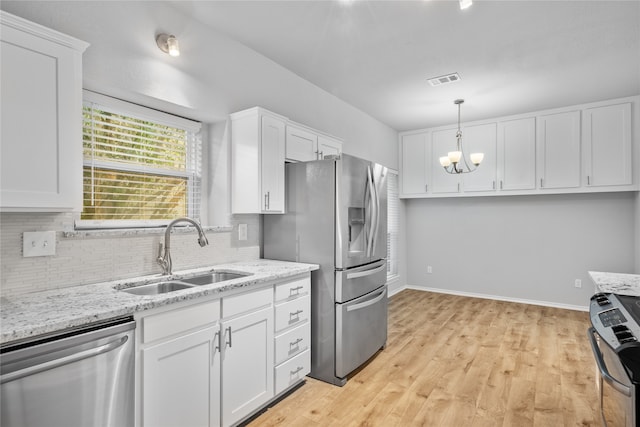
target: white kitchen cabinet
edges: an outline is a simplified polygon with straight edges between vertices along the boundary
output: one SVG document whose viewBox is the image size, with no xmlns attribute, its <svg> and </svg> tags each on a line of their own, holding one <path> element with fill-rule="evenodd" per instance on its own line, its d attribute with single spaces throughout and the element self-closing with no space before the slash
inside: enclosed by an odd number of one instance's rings
<svg viewBox="0 0 640 427">
<path fill-rule="evenodd" d="M 275 290 L 275 366 L 274 370 L 275 386 L 275 395 L 279 394 L 301 382 L 310 371 L 311 362 L 310 341 L 311 328 L 310 323 L 311 306 L 310 299 L 310 280 L 307 276 L 303 278 L 276 285 Z"/>
<path fill-rule="evenodd" d="M 329 155 L 340 155 L 342 151 L 342 141 L 333 137 L 323 134 L 307 127 L 291 122 L 287 124 L 286 133 L 286 159 L 290 161 L 309 161 L 321 159 Z"/>
<path fill-rule="evenodd" d="M 584 169 L 586 185 L 591 187 L 625 185 L 633 184 L 632 167 L 633 155 L 631 133 L 631 102 L 615 104 L 585 109 L 583 113 L 583 143 L 585 167 Z"/>
<path fill-rule="evenodd" d="M 198 426 L 220 426 L 220 328 L 218 322 L 220 314 L 220 302 L 217 300 L 166 311 L 141 318 L 138 330 L 140 334 L 141 374 L 140 380 L 141 388 L 140 425 L 144 427 L 170 427 L 179 425 Z"/>
<path fill-rule="evenodd" d="M 451 128 L 453 129 L 435 130 L 432 133 L 431 159 L 430 164 L 432 184 L 431 190 L 433 194 L 452 193 L 459 193 L 461 189 L 461 179 L 459 174 L 449 174 L 440 164 L 439 157 L 447 156 L 448 152 L 455 151 L 457 146 L 457 139 L 456 138 L 457 128 Z"/>
<path fill-rule="evenodd" d="M 232 213 L 284 213 L 284 173 L 285 151 L 285 118 L 258 107 L 231 114 L 232 130 L 232 148 L 231 152 L 232 170 Z"/>
<path fill-rule="evenodd" d="M 4 211 L 82 211 L 82 54 L 89 44 L 63 34 L 0 11 L 0 25 L 2 29 L 0 36 L 0 84 L 2 91 L 0 102 L 0 208 Z"/>
<path fill-rule="evenodd" d="M 143 386 L 142 425 L 146 427 L 203 426 L 216 426 L 220 424 L 219 404 L 220 364 L 220 353 L 218 349 L 218 341 L 219 327 L 216 325 L 193 332 L 143 350 Z"/>
<path fill-rule="evenodd" d="M 429 191 L 429 173 L 431 164 L 430 134 L 429 132 L 419 132 L 421 133 L 403 134 L 400 141 L 401 157 L 400 179 L 401 185 L 400 197 L 414 197 L 418 195 L 426 195 Z"/>
<path fill-rule="evenodd" d="M 494 191 L 496 188 L 497 142 L 497 128 L 496 123 L 481 124 L 462 127 L 462 144 L 464 152 L 470 167 L 475 168 L 470 161 L 470 154 L 478 152 L 485 154 L 483 160 L 473 173 L 462 174 L 463 188 L 464 192 Z"/>
<path fill-rule="evenodd" d="M 318 146 L 317 144 L 318 158 L 323 159 L 327 156 L 334 155 L 332 156 L 337 156 L 341 155 L 342 151 L 342 141 L 335 138 L 319 134 L 318 137 Z"/>
<path fill-rule="evenodd" d="M 580 187 L 581 181 L 581 154 L 580 147 L 581 143 L 580 130 L 580 110 L 537 116 L 537 131 L 539 188 L 544 190 L 549 189 L 563 189 Z"/>
<path fill-rule="evenodd" d="M 286 159 L 294 161 L 309 161 L 318 159 L 318 135 L 295 125 L 287 124 L 286 129 Z"/>
<path fill-rule="evenodd" d="M 532 190 L 536 188 L 536 156 L 535 117 L 524 118 L 498 122 L 498 187 L 499 191 L 509 191 Z"/>
</svg>

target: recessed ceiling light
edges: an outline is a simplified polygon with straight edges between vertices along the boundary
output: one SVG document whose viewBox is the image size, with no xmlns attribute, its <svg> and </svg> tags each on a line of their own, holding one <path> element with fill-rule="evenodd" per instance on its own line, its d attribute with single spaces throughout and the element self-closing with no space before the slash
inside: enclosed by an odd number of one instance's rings
<svg viewBox="0 0 640 427">
<path fill-rule="evenodd" d="M 438 86 L 444 84 L 452 83 L 461 80 L 459 75 L 457 74 L 459 73 L 452 73 L 446 75 L 430 78 L 429 77 L 428 81 L 431 85 L 432 86 Z"/>
</svg>

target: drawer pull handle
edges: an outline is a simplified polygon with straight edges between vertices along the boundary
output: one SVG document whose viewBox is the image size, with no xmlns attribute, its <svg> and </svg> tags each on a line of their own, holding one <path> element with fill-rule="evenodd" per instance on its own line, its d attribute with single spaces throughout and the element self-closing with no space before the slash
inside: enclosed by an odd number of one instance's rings
<svg viewBox="0 0 640 427">
<path fill-rule="evenodd" d="M 299 366 L 298 368 L 297 366 L 297 369 L 290 371 L 290 372 L 292 376 L 296 375 L 305 368 L 301 367 L 303 366 Z"/>
<path fill-rule="evenodd" d="M 294 340 L 296 341 L 290 342 L 290 347 L 298 346 L 298 344 L 302 341 L 304 340 L 301 338 L 297 338 L 299 339 Z"/>
<path fill-rule="evenodd" d="M 298 310 L 295 312 L 290 312 L 290 317 L 299 317 L 300 314 L 303 313 L 303 310 Z"/>
<path fill-rule="evenodd" d="M 297 295 L 299 294 L 301 289 L 303 289 L 303 286 L 296 286 L 298 287 L 290 288 L 290 296 Z"/>
</svg>

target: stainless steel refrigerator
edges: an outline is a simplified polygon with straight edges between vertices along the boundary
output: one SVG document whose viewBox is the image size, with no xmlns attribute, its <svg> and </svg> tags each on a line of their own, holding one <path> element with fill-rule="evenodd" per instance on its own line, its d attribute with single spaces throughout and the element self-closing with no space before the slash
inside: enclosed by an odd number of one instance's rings
<svg viewBox="0 0 640 427">
<path fill-rule="evenodd" d="M 264 258 L 320 264 L 320 270 L 312 272 L 311 299 L 311 377 L 342 386 L 350 374 L 385 346 L 387 337 L 387 299 L 386 276 L 387 226 L 387 169 L 381 165 L 343 154 L 341 158 L 286 164 L 286 214 L 265 216 L 263 226 Z"/>
</svg>

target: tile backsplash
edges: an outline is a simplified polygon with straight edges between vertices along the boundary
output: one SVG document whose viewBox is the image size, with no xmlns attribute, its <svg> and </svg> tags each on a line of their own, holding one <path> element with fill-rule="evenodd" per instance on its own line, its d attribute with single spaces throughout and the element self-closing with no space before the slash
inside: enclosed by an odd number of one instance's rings
<svg viewBox="0 0 640 427">
<path fill-rule="evenodd" d="M 164 241 L 164 232 L 133 234 L 98 233 L 94 235 L 80 233 L 66 238 L 63 232 L 73 230 L 74 215 L 69 213 L 1 213 L 0 221 L 0 295 L 7 296 L 24 293 L 100 282 L 159 273 L 160 269 L 156 262 L 159 243 Z M 171 237 L 171 249 L 174 271 L 230 262 L 251 260 L 260 258 L 259 233 L 260 222 L 258 215 L 243 215 L 231 218 L 231 227 L 206 232 L 209 245 L 203 248 L 198 245 L 196 233 L 173 233 Z M 23 257 L 23 231 L 48 231 L 56 231 L 56 256 Z M 238 242 L 237 223 L 248 224 L 248 240 Z"/>
</svg>

